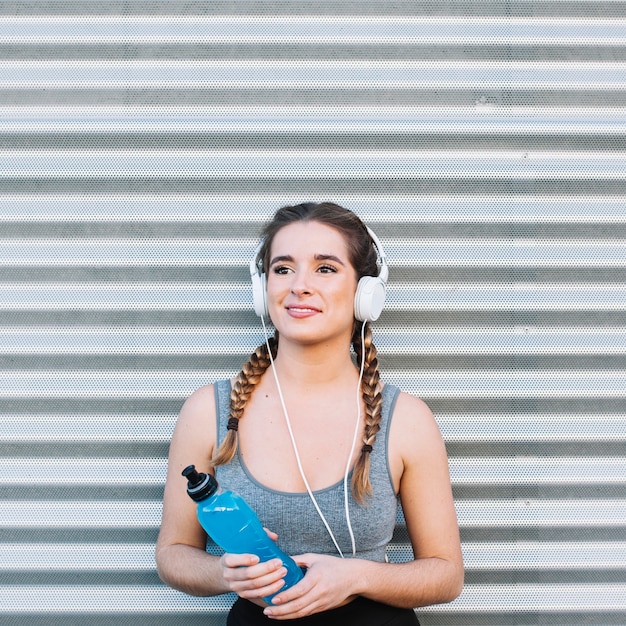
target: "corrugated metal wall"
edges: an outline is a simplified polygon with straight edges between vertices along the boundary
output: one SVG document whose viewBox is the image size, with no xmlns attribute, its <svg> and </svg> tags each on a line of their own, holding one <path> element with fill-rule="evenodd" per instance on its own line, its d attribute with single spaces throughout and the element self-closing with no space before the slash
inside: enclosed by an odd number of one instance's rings
<svg viewBox="0 0 626 626">
<path fill-rule="evenodd" d="M 0 620 L 4 625 L 223 624 L 227 599 L 196 599 L 171 591 L 157 580 L 153 558 L 169 437 L 182 400 L 194 387 L 234 372 L 262 335 L 250 306 L 247 264 L 261 223 L 286 202 L 331 199 L 358 211 L 382 239 L 391 262 L 390 302 L 374 330 L 387 379 L 428 400 L 447 440 L 467 568 L 466 589 L 454 604 L 419 611 L 424 625 L 626 624 L 626 318 L 626 3 L 621 1 L 517 0 L 426 2 L 234 1 L 230 2 L 44 0 L 0 3 Z M 407 558 L 401 523 L 393 556 Z"/>
</svg>

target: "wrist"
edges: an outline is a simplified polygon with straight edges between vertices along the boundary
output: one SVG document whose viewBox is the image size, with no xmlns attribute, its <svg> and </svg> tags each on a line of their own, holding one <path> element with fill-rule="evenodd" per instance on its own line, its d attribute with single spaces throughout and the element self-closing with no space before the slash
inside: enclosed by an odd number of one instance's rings
<svg viewBox="0 0 626 626">
<path fill-rule="evenodd" d="M 348 578 L 350 582 L 349 587 L 350 595 L 361 595 L 366 596 L 370 587 L 370 581 L 372 577 L 372 569 L 377 563 L 362 559 L 345 559 L 349 565 Z"/>
</svg>

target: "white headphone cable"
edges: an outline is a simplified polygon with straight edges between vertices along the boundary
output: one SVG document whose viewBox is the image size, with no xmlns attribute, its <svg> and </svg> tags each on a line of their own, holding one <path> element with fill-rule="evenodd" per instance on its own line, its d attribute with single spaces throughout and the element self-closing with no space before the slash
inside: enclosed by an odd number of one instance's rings
<svg viewBox="0 0 626 626">
<path fill-rule="evenodd" d="M 269 356 L 273 374 L 277 387 L 279 397 L 288 429 L 300 474 L 310 498 L 319 516 L 327 530 L 341 558 L 345 558 L 343 553 L 330 527 L 317 502 L 304 472 L 289 418 L 288 413 L 276 371 L 271 349 L 269 345 L 268 335 L 265 323 L 264 316 L 260 316 L 264 333 L 265 341 Z M 353 557 L 356 553 L 356 549 L 354 536 L 350 520 L 348 502 L 347 479 L 359 429 L 361 414 L 360 391 L 364 367 L 364 333 L 365 323 L 364 321 L 361 334 L 363 347 L 360 374 L 357 389 L 357 420 L 350 455 L 349 455 L 344 476 L 344 498 L 346 518 L 347 523 L 352 545 L 352 551 Z"/>
</svg>

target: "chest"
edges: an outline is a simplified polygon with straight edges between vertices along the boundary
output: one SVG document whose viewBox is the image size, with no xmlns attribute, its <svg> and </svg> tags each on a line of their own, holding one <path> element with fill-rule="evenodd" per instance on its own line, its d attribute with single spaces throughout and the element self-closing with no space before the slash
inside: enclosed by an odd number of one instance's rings
<svg viewBox="0 0 626 626">
<path fill-rule="evenodd" d="M 238 452 L 230 463 L 217 468 L 217 479 L 241 494 L 257 512 L 263 524 L 278 533 L 281 547 L 291 554 L 314 552 L 322 554 L 337 554 L 336 549 L 316 509 L 298 478 L 299 473 L 290 448 L 289 436 L 281 433 L 286 427 L 279 407 L 267 405 L 271 410 L 266 413 L 261 409 L 245 424 L 252 413 L 245 414 L 240 423 L 240 443 Z M 356 505 L 348 489 L 350 517 L 356 541 L 357 557 L 379 561 L 384 561 L 386 545 L 391 539 L 395 527 L 397 508 L 396 488 L 390 469 L 387 431 L 389 426 L 389 409 L 383 411 L 381 429 L 371 456 L 370 478 L 374 494 L 366 506 Z M 310 430 L 300 429 L 295 433 L 302 438 L 301 448 L 316 499 L 342 550 L 348 555 L 351 550 L 351 541 L 344 504 L 343 475 L 345 468 L 345 456 L 329 470 L 331 465 L 320 456 L 320 450 L 337 443 L 336 414 L 332 413 L 329 405 L 321 404 L 322 412 L 313 411 L 305 414 L 308 424 L 314 423 L 317 427 Z M 218 392 L 224 410 L 218 406 L 221 424 L 220 431 L 225 432 L 229 387 Z M 348 427 L 348 449 L 353 435 Z M 361 448 L 357 442 L 357 455 Z"/>
<path fill-rule="evenodd" d="M 307 398 L 294 402 L 294 398 L 285 398 L 287 416 L 279 399 L 263 394 L 255 394 L 246 407 L 239 429 L 239 447 L 242 460 L 250 473 L 259 483 L 273 490 L 293 493 L 306 491 L 306 486 L 301 474 L 302 469 L 311 489 L 320 490 L 335 484 L 343 479 L 347 466 L 352 467 L 360 451 L 363 429 L 364 407 L 357 408 L 356 396 L 336 399 L 322 398 Z M 356 443 L 352 449 L 356 431 Z"/>
</svg>

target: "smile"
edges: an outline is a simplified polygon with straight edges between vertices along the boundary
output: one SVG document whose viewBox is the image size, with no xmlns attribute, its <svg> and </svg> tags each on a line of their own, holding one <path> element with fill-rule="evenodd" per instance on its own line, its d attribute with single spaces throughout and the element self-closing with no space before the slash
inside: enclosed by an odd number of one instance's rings
<svg viewBox="0 0 626 626">
<path fill-rule="evenodd" d="M 304 307 L 288 306 L 286 308 L 289 313 L 297 315 L 308 315 L 322 312 L 318 309 L 309 307 Z"/>
</svg>

